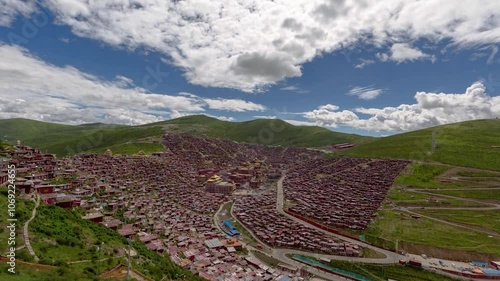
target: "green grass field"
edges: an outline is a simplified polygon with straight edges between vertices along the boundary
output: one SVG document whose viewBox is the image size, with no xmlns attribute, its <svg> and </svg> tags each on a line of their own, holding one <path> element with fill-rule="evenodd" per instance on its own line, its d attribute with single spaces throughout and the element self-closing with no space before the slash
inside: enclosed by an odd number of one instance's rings
<svg viewBox="0 0 500 281">
<path fill-rule="evenodd" d="M 388 198 L 397 206 L 412 207 L 412 206 L 445 207 L 484 207 L 489 205 L 479 203 L 462 200 L 454 199 L 426 194 L 396 189 L 392 189 L 389 193 Z M 426 201 L 429 198 L 434 198 L 438 200 L 438 203 Z M 441 202 L 447 202 L 444 204 Z"/>
<path fill-rule="evenodd" d="M 456 173 L 458 176 L 469 177 L 500 177 L 500 174 L 498 173 L 487 172 L 483 171 L 479 172 L 475 171 L 460 171 Z"/>
<path fill-rule="evenodd" d="M 477 120 L 445 125 L 425 129 L 376 139 L 367 143 L 342 152 L 344 154 L 349 156 L 366 157 L 385 157 L 403 159 L 410 159 L 424 161 L 435 161 L 460 166 L 471 167 L 488 170 L 500 171 L 500 150 L 491 147 L 500 144 L 500 120 L 492 119 L 486 120 Z M 439 145 L 434 153 L 430 155 L 433 131 Z"/>
<path fill-rule="evenodd" d="M 427 188 L 454 187 L 458 187 L 464 185 L 463 183 L 441 183 L 436 177 L 449 170 L 451 168 L 447 166 L 427 164 L 419 164 L 415 163 L 408 166 L 407 170 L 400 174 L 396 179 L 394 185 L 401 185 L 410 187 Z"/>
<path fill-rule="evenodd" d="M 493 189 L 491 190 L 432 190 L 428 191 L 431 192 L 435 194 L 449 195 L 462 198 L 481 199 L 491 199 L 500 200 L 500 191 L 498 190 Z"/>
<path fill-rule="evenodd" d="M 418 220 L 412 218 L 408 215 L 402 216 L 398 212 L 390 211 L 379 211 L 379 217 L 371 224 L 365 232 L 369 235 L 383 238 L 392 241 L 405 241 L 423 245 L 451 249 L 469 251 L 475 251 L 481 253 L 500 254 L 500 237 L 490 237 L 486 234 L 438 222 L 424 218 Z"/>
<path fill-rule="evenodd" d="M 487 228 L 500 233 L 500 212 L 497 210 L 487 210 L 479 211 L 475 212 L 466 210 L 418 210 L 418 213 L 449 221 L 457 222 L 480 226 L 484 228 Z"/>
</svg>

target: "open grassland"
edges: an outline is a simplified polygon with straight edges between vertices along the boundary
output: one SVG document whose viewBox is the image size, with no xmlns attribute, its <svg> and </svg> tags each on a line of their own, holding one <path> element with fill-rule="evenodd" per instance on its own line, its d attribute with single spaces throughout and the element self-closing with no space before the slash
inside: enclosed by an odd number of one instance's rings
<svg viewBox="0 0 500 281">
<path fill-rule="evenodd" d="M 423 251 L 429 253 L 433 253 L 442 257 L 454 257 L 460 259 L 475 257 L 484 258 L 490 255 L 500 257 L 499 237 L 494 234 L 499 232 L 499 225 L 498 210 L 462 209 L 463 208 L 473 208 L 492 207 L 491 203 L 500 202 L 500 191 L 494 187 L 499 186 L 489 178 L 497 179 L 495 172 L 434 164 L 420 164 L 414 163 L 396 179 L 394 186 L 389 192 L 378 218 L 372 222 L 366 232 L 366 237 L 369 242 L 392 249 L 396 248 L 396 241 L 405 248 L 416 253 Z M 409 213 L 391 208 L 418 207 L 410 210 L 437 220 L 432 220 L 424 217 L 419 219 L 413 218 Z M 486 181 L 474 181 L 474 179 L 489 179 Z M 430 197 L 438 202 L 429 202 Z M 440 208 L 431 209 L 426 207 Z"/>
<path fill-rule="evenodd" d="M 444 190 L 440 189 L 442 190 L 436 190 L 428 191 L 434 194 L 441 195 L 448 195 L 456 197 L 464 198 L 479 199 L 489 199 L 500 200 L 500 190 L 498 189 L 484 190 Z"/>
<path fill-rule="evenodd" d="M 496 173 L 484 171 L 460 171 L 456 173 L 458 176 L 469 177 L 500 177 L 500 173 Z"/>
<path fill-rule="evenodd" d="M 479 211 L 475 212 L 466 210 L 418 210 L 418 213 L 444 220 L 449 221 L 463 223 L 470 225 L 476 225 L 485 228 L 490 229 L 500 234 L 500 210 L 487 210 Z"/>
<path fill-rule="evenodd" d="M 366 235 L 378 237 L 391 241 L 405 241 L 417 244 L 426 245 L 435 247 L 491 254 L 500 255 L 500 237 L 491 237 L 487 234 L 480 232 L 446 224 L 425 218 L 417 219 L 411 218 L 409 214 L 392 211 L 380 211 L 379 216 L 375 221 L 371 223 L 366 231 Z"/>
<path fill-rule="evenodd" d="M 494 119 L 488 119 L 486 120 L 477 120 L 445 125 L 376 139 L 372 141 L 342 152 L 345 155 L 361 157 L 385 157 L 403 159 L 410 159 L 422 161 L 435 161 L 458 166 L 472 167 L 487 170 L 491 170 L 500 171 L 500 149 L 491 147 L 500 145 L 500 120 Z M 433 131 L 438 145 L 437 149 L 431 154 L 432 135 Z"/>
<path fill-rule="evenodd" d="M 383 281 L 388 280 L 422 281 L 446 281 L 459 280 L 420 269 L 406 266 L 394 265 L 380 265 L 360 263 L 353 263 L 349 262 L 332 260 L 329 264 L 333 267 L 357 273 L 378 281 L 379 280 Z"/>
<path fill-rule="evenodd" d="M 160 135 L 164 132 L 161 127 L 157 126 L 158 127 L 135 128 L 137 127 L 123 127 L 88 131 L 90 132 L 85 132 L 84 136 L 74 136 L 71 134 L 59 137 L 59 141 L 34 144 L 32 140 L 29 139 L 25 141 L 26 144 L 41 148 L 42 150 L 57 154 L 59 156 L 63 156 L 95 150 L 105 151 L 109 147 L 124 145 L 139 139 Z M 161 152 L 163 148 L 159 147 Z"/>
<path fill-rule="evenodd" d="M 399 185 L 418 188 L 429 188 L 458 187 L 466 185 L 460 182 L 444 183 L 439 180 L 438 176 L 451 169 L 451 167 L 441 165 L 425 164 L 419 164 L 416 163 L 409 165 L 407 169 L 397 177 L 394 184 Z"/>
<path fill-rule="evenodd" d="M 410 207 L 422 206 L 425 207 L 485 207 L 490 206 L 487 204 L 482 204 L 478 202 L 474 202 L 463 200 L 449 198 L 420 193 L 397 189 L 392 189 L 389 193 L 388 198 L 391 202 L 397 206 Z M 430 202 L 426 199 L 433 198 L 437 200 L 437 202 Z"/>
</svg>

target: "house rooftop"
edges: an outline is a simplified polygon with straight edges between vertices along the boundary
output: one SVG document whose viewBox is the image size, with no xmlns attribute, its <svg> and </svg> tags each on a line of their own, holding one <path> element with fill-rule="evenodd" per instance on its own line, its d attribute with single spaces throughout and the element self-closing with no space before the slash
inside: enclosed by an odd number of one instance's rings
<svg viewBox="0 0 500 281">
<path fill-rule="evenodd" d="M 217 238 L 213 238 L 215 239 L 206 240 L 205 243 L 206 246 L 211 249 L 214 248 L 223 247 L 223 245 L 221 241 Z"/>
</svg>

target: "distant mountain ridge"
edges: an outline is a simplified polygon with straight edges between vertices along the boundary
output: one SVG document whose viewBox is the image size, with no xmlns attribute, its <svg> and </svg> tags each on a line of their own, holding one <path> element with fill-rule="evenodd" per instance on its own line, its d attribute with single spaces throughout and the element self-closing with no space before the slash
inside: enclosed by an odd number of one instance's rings
<svg viewBox="0 0 500 281">
<path fill-rule="evenodd" d="M 143 150 L 146 154 L 163 150 L 160 137 L 167 132 L 183 133 L 226 138 L 241 142 L 300 147 L 322 147 L 340 143 L 354 143 L 355 147 L 337 153 L 348 156 L 359 157 L 392 158 L 439 162 L 454 165 L 494 170 L 500 170 L 500 148 L 493 148 L 500 145 L 500 120 L 496 119 L 475 120 L 443 125 L 425 129 L 378 138 L 335 132 L 318 126 L 295 126 L 279 119 L 259 119 L 241 122 L 222 121 L 205 115 L 192 115 L 169 120 L 136 126 L 105 124 L 100 123 L 76 125 L 64 125 L 24 119 L 8 119 L 0 120 L 0 136 L 4 144 L 15 144 L 18 139 L 25 144 L 39 148 L 43 151 L 63 156 L 84 152 L 102 153 L 109 149 L 116 154 L 135 154 Z M 432 135 L 434 131 L 437 148 L 432 153 Z"/>
<path fill-rule="evenodd" d="M 338 143 L 348 143 L 360 144 L 370 141 L 374 138 L 352 134 L 341 133 L 315 126 L 295 126 L 279 119 L 259 119 L 242 122 L 233 122 L 223 121 L 203 115 L 191 115 L 170 120 L 137 126 L 129 126 L 97 123 L 77 125 L 65 125 L 18 118 L 0 120 L 0 136 L 5 143 L 14 144 L 19 139 L 24 144 L 39 148 L 46 152 L 64 156 L 82 152 L 103 152 L 110 148 L 113 153 L 132 154 L 142 151 L 149 153 L 162 150 L 160 139 L 163 134 L 169 132 L 188 133 L 193 134 L 227 138 L 240 142 L 257 143 L 271 145 L 312 147 L 320 147 Z"/>
</svg>

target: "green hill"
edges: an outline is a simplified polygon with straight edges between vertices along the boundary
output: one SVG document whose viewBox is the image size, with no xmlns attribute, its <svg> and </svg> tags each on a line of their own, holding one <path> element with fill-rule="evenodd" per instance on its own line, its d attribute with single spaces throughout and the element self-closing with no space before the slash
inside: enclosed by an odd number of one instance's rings
<svg viewBox="0 0 500 281">
<path fill-rule="evenodd" d="M 93 152 L 102 153 L 108 149 L 117 154 L 133 154 L 142 151 L 149 153 L 162 150 L 161 137 L 166 131 L 227 138 L 240 142 L 302 147 L 320 147 L 336 143 L 350 142 L 358 146 L 340 153 L 348 156 L 363 157 L 383 157 L 440 162 L 453 165 L 472 167 L 483 169 L 500 170 L 500 149 L 491 147 L 500 145 L 500 120 L 477 120 L 445 125 L 381 138 L 374 138 L 351 134 L 340 133 L 316 126 L 295 126 L 278 119 L 260 119 L 242 122 L 233 122 L 223 121 L 203 115 L 193 115 L 165 121 L 138 126 L 111 125 L 99 123 L 74 126 L 42 122 L 24 119 L 14 119 L 0 120 L 0 134 L 4 143 L 13 144 L 19 139 L 25 144 L 42 149 L 43 151 L 63 156 L 84 152 Z M 432 136 L 433 132 L 438 145 L 434 153 L 431 153 Z"/>
<path fill-rule="evenodd" d="M 336 132 L 317 126 L 295 126 L 279 119 L 259 119 L 242 122 L 233 122 L 221 121 L 217 119 L 202 115 L 193 115 L 162 122 L 162 124 L 175 124 L 179 126 L 179 130 L 198 133 L 216 137 L 222 137 L 232 139 L 239 142 L 256 143 L 272 145 L 294 146 L 299 147 L 319 147 L 336 143 L 352 142 L 357 144 L 369 141 L 371 137 Z"/>
<path fill-rule="evenodd" d="M 172 131 L 176 132 L 228 138 L 241 142 L 258 143 L 272 145 L 283 145 L 313 147 L 318 147 L 337 143 L 350 142 L 358 144 L 371 140 L 373 138 L 356 135 L 334 132 L 324 128 L 312 126 L 295 126 L 280 120 L 261 119 L 244 122 L 231 122 L 223 121 L 203 115 L 193 115 L 165 121 L 138 126 L 124 126 L 95 123 L 75 126 L 49 123 L 24 119 L 14 119 L 0 120 L 0 135 L 5 142 L 13 145 L 19 139 L 24 144 L 39 148 L 46 152 L 64 156 L 84 152 L 103 152 L 110 148 L 113 153 L 124 154 L 132 154 L 141 151 L 148 153 L 162 150 L 161 137 L 165 132 Z"/>
<path fill-rule="evenodd" d="M 485 120 L 477 120 L 439 126 L 411 132 L 375 139 L 374 140 L 343 152 L 346 156 L 371 157 L 385 157 L 439 162 L 453 165 L 470 167 L 489 170 L 500 170 L 500 148 L 492 148 L 500 145 L 500 120 L 496 119 L 489 119 Z M 433 131 L 437 142 L 437 147 L 433 153 L 431 153 Z"/>
<path fill-rule="evenodd" d="M 56 265 L 57 269 L 50 271 L 38 271 L 26 266 L 18 268 L 15 276 L 10 275 L 6 269 L 7 264 L 2 265 L 0 273 L 0 280 L 97 280 L 97 275 L 116 266 L 118 263 L 127 264 L 125 250 L 128 246 L 127 240 L 115 232 L 101 225 L 82 219 L 78 209 L 67 210 L 54 206 L 50 206 L 42 203 L 38 206 L 36 216 L 29 226 L 30 242 L 35 252 L 40 259 L 39 264 Z M 166 255 L 160 255 L 148 249 L 140 241 L 136 240 L 131 243 L 132 248 L 139 254 L 132 258 L 132 268 L 151 277 L 155 280 L 171 280 L 178 276 L 184 275 L 183 280 L 204 280 L 195 276 L 189 271 L 176 266 Z M 31 215 L 31 210 L 34 206 L 33 201 L 17 200 L 16 215 L 18 220 L 17 237 L 23 237 L 21 227 Z M 28 253 L 27 248 L 16 251 L 16 258 L 24 261 L 33 262 L 33 257 Z M 8 237 L 7 231 L 1 231 L 0 236 L 2 255 L 8 248 L 6 241 Z M 0 206 L 7 208 L 7 191 L 4 186 L 0 191 Z M 4 222 L 7 218 L 7 212 L 0 215 Z M 18 246 L 24 243 L 21 239 L 17 239 Z M 97 253 L 97 245 L 101 246 L 101 253 Z M 101 262 L 97 261 L 100 256 Z"/>
</svg>

